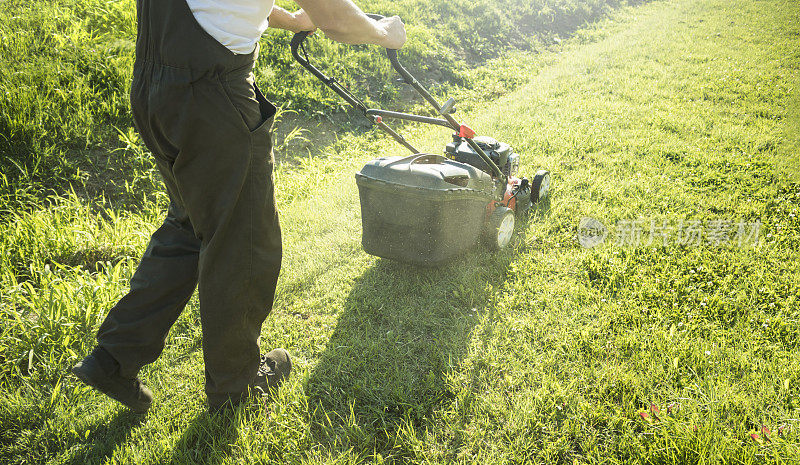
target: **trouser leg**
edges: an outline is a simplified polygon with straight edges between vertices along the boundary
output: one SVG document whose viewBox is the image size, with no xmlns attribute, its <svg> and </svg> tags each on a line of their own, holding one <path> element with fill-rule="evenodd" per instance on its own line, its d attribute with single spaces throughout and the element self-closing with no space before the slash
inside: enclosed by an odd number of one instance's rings
<svg viewBox="0 0 800 465">
<path fill-rule="evenodd" d="M 183 161 L 178 157 L 173 172 L 177 185 L 202 244 L 199 265 L 199 292 L 207 393 L 210 405 L 216 405 L 244 394 L 255 379 L 260 353 L 258 342 L 262 324 L 271 309 L 281 263 L 281 236 L 274 196 L 271 131 L 273 107 L 265 101 L 257 101 L 251 75 L 234 74 L 219 81 L 204 81 L 193 85 L 194 98 L 198 105 L 194 118 L 182 140 L 184 153 L 191 154 L 192 159 Z"/>
<path fill-rule="evenodd" d="M 165 221 L 152 236 L 144 254 L 130 282 L 130 291 L 110 311 L 97 333 L 98 345 L 106 349 L 119 363 L 121 376 L 134 377 L 143 366 L 153 362 L 162 352 L 167 334 L 185 306 L 195 289 L 198 277 L 198 261 L 200 242 L 196 237 L 185 211 L 176 202 L 172 200 Z"/>
</svg>

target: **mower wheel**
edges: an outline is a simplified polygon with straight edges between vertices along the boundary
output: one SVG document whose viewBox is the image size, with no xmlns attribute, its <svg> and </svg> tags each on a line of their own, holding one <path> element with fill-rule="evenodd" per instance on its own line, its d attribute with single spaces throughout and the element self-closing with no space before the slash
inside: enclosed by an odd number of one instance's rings
<svg viewBox="0 0 800 465">
<path fill-rule="evenodd" d="M 533 178 L 531 182 L 531 203 L 535 204 L 545 199 L 549 195 L 550 181 L 550 173 L 546 170 L 539 170 Z"/>
<path fill-rule="evenodd" d="M 504 248 L 511 242 L 515 227 L 515 216 L 513 210 L 503 206 L 497 206 L 491 215 L 486 226 L 486 239 L 490 247 L 494 250 L 499 250 Z"/>
</svg>

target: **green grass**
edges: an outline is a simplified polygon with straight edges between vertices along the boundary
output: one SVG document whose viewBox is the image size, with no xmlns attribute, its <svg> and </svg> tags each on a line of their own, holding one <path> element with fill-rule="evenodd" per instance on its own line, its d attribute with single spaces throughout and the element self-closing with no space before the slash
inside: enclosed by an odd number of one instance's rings
<svg viewBox="0 0 800 465">
<path fill-rule="evenodd" d="M 128 153 L 142 160 L 132 181 L 131 196 L 103 203 L 63 194 L 43 203 L 34 187 L 27 209 L 7 207 L 0 225 L 0 387 L 0 461 L 11 463 L 442 463 L 798 463 L 800 459 L 800 362 L 797 347 L 800 336 L 800 178 L 797 174 L 800 11 L 794 3 L 777 0 L 675 0 L 625 9 L 543 53 L 516 52 L 465 74 L 471 85 L 458 92 L 469 100 L 458 114 L 477 130 L 513 144 L 528 175 L 545 166 L 555 175 L 551 202 L 536 211 L 512 250 L 496 255 L 474 252 L 440 269 L 420 269 L 370 257 L 361 252 L 358 196 L 352 173 L 374 155 L 401 153 L 401 149 L 373 133 L 344 132 L 317 157 L 301 158 L 277 171 L 277 188 L 285 235 L 286 258 L 273 313 L 263 327 L 262 345 L 289 347 L 297 370 L 265 412 L 245 408 L 224 419 L 205 414 L 198 307 L 194 299 L 173 329 L 165 355 L 141 374 L 157 396 L 152 412 L 138 419 L 63 373 L 91 347 L 93 332 L 108 307 L 124 293 L 139 254 L 162 214 L 164 195 L 151 193 L 156 182 L 134 137 L 122 130 Z M 757 247 L 663 246 L 580 248 L 576 239 L 578 220 L 587 215 L 612 226 L 622 219 L 762 221 L 761 241 Z M 409 126 L 403 131 L 425 148 L 439 152 L 448 135 L 440 130 Z M 765 425 L 773 431 L 771 444 L 759 445 L 748 436 Z M 639 415 L 653 404 L 662 408 L 661 420 L 649 425 Z M 502 63 L 515 81 L 485 79 Z"/>
</svg>

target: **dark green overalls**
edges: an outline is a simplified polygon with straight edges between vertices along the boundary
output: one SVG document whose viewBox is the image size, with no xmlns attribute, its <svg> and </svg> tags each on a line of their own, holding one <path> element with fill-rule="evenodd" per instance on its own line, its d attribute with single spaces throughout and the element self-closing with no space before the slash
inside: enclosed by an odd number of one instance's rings
<svg viewBox="0 0 800 465">
<path fill-rule="evenodd" d="M 97 335 L 98 341 L 120 364 L 120 375 L 132 377 L 161 354 L 167 334 L 198 285 L 208 401 L 213 406 L 245 395 L 257 372 L 260 357 L 258 340 L 262 324 L 272 307 L 281 261 L 281 236 L 274 196 L 271 131 L 275 109 L 255 86 L 252 71 L 258 50 L 248 55 L 235 55 L 204 31 L 196 21 L 185 0 L 137 0 L 138 30 L 131 98 L 135 126 L 155 158 L 171 200 L 165 222 L 154 234 L 131 281 L 129 293 L 109 312 Z"/>
</svg>

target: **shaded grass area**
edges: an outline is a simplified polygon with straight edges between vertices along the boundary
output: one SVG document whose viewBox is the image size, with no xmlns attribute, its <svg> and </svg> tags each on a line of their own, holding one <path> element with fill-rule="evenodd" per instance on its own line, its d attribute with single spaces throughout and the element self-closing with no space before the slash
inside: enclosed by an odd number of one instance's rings
<svg viewBox="0 0 800 465">
<path fill-rule="evenodd" d="M 297 371 L 266 409 L 243 408 L 230 417 L 214 418 L 205 414 L 198 306 L 193 300 L 172 331 L 166 353 L 142 374 L 158 398 L 146 418 L 133 418 L 62 373 L 90 347 L 93 331 L 107 309 L 123 292 L 148 235 L 158 222 L 164 199 L 146 197 L 138 214 L 110 208 L 100 215 L 79 199 L 59 199 L 48 209 L 14 213 L 0 231 L 3 301 L 0 460 L 12 463 L 790 463 L 798 462 L 799 309 L 800 181 L 797 176 L 796 103 L 800 56 L 794 44 L 800 30 L 798 11 L 791 3 L 770 0 L 739 2 L 684 0 L 643 6 L 576 34 L 560 51 L 538 55 L 525 84 L 509 96 L 473 106 L 465 119 L 477 130 L 511 143 L 522 156 L 526 175 L 544 166 L 555 175 L 552 202 L 537 209 L 512 250 L 496 256 L 477 251 L 439 269 L 418 269 L 370 257 L 361 252 L 358 196 L 352 173 L 373 156 L 400 153 L 392 144 L 366 136 L 345 135 L 324 158 L 307 159 L 279 173 L 278 186 L 287 256 L 274 311 L 264 326 L 262 345 L 290 347 Z M 576 241 L 578 219 L 584 216 L 596 217 L 616 233 L 619 220 L 761 220 L 761 242 L 755 247 L 674 244 L 631 247 L 607 244 L 584 250 Z M 438 150 L 448 134 L 412 126 L 406 131 L 423 146 Z M 748 436 L 768 425 L 771 441 L 761 445 Z M 638 414 L 653 413 L 651 404 L 661 410 L 650 424 Z"/>
</svg>

